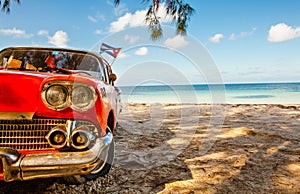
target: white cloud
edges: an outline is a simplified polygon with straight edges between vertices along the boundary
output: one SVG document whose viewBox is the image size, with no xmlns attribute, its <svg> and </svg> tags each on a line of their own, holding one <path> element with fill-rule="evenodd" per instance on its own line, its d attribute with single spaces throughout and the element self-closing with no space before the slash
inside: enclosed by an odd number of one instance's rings
<svg viewBox="0 0 300 194">
<path fill-rule="evenodd" d="M 164 23 L 168 23 L 173 21 L 173 17 L 171 15 L 167 15 L 166 12 L 166 8 L 165 3 L 162 3 L 159 7 L 157 14 L 157 16 L 161 18 L 162 19 L 161 22 Z"/>
<path fill-rule="evenodd" d="M 115 7 L 113 11 L 115 16 L 120 16 L 125 13 L 128 12 L 128 9 L 126 5 L 127 4 L 121 3 L 119 5 Z"/>
<path fill-rule="evenodd" d="M 219 43 L 222 38 L 224 38 L 224 35 L 222 34 L 215 34 L 213 37 L 209 38 L 209 41 L 215 43 Z"/>
<path fill-rule="evenodd" d="M 236 40 L 237 39 L 237 35 L 234 33 L 232 33 L 229 38 L 229 40 Z"/>
<path fill-rule="evenodd" d="M 298 37 L 300 37 L 300 27 L 296 27 L 288 26 L 287 24 L 283 23 L 278 23 L 280 24 L 272 25 L 270 28 L 268 36 L 268 41 L 273 42 L 281 42 L 297 38 Z"/>
<path fill-rule="evenodd" d="M 111 23 L 110 22 L 110 27 L 109 32 L 118 32 L 123 30 L 127 27 L 133 27 L 142 26 L 146 26 L 145 19 L 146 14 L 148 10 L 146 9 L 142 10 L 139 10 L 134 13 L 135 14 L 127 13 L 120 17 L 115 21 Z M 157 16 L 162 19 L 161 22 L 162 23 L 172 22 L 172 18 L 170 16 L 166 16 L 165 12 L 165 8 L 166 10 L 165 4 L 162 4 L 159 9 L 157 13 Z"/>
<path fill-rule="evenodd" d="M 125 54 L 127 53 L 121 52 L 118 54 L 118 59 L 121 59 L 130 57 L 130 55 Z"/>
<path fill-rule="evenodd" d="M 95 34 L 99 35 L 104 33 L 103 32 L 103 31 L 98 29 L 96 31 L 95 29 Z"/>
<path fill-rule="evenodd" d="M 117 21 L 110 23 L 110 27 L 109 31 L 112 32 L 117 32 L 121 31 L 125 29 L 125 27 L 129 25 L 132 19 L 130 18 L 132 18 L 132 14 L 130 13 L 126 13 L 125 15 L 119 18 L 118 19 Z"/>
<path fill-rule="evenodd" d="M 106 4 L 111 6 L 115 6 L 113 2 L 114 1 L 108 0 L 106 0 Z"/>
<path fill-rule="evenodd" d="M 97 19 L 91 16 L 88 16 L 88 20 L 95 23 L 98 22 Z"/>
<path fill-rule="evenodd" d="M 97 14 L 99 15 L 96 15 L 96 17 L 98 20 L 105 21 L 105 15 L 101 14 Z"/>
<path fill-rule="evenodd" d="M 130 42 L 128 43 L 133 44 L 137 42 L 140 38 L 139 36 L 132 36 L 127 34 L 127 35 L 124 36 L 124 40 Z"/>
<path fill-rule="evenodd" d="M 88 19 L 88 20 L 94 23 L 96 23 L 100 21 L 98 20 L 105 21 L 105 16 L 101 14 L 99 14 L 95 16 L 90 16 L 89 14 Z"/>
<path fill-rule="evenodd" d="M 135 53 L 135 55 L 142 56 L 147 54 L 148 53 L 148 49 L 146 47 L 142 47 L 138 49 Z"/>
<path fill-rule="evenodd" d="M 255 33 L 256 29 L 257 28 L 253 28 L 251 31 L 247 32 L 241 32 L 238 34 L 232 33 L 229 38 L 229 40 L 235 40 L 239 38 L 242 38 L 253 35 Z"/>
<path fill-rule="evenodd" d="M 43 35 L 47 36 L 48 35 L 48 31 L 46 30 L 39 30 L 37 33 L 37 35 L 43 36 Z"/>
<path fill-rule="evenodd" d="M 53 36 L 49 36 L 48 39 L 48 43 L 52 44 L 58 47 L 66 47 L 67 45 L 68 39 L 69 41 L 67 33 L 61 30 L 58 31 L 57 30 Z"/>
<path fill-rule="evenodd" d="M 15 28 L 11 28 L 13 29 L 0 29 L 0 34 L 2 34 L 6 36 L 13 36 L 15 38 L 29 38 L 33 37 L 33 34 L 27 34 L 26 31 Z"/>
<path fill-rule="evenodd" d="M 167 46 L 171 48 L 181 48 L 186 46 L 190 43 L 187 41 L 186 41 L 184 37 L 180 35 L 178 35 L 172 38 L 169 38 L 163 43 Z"/>
</svg>

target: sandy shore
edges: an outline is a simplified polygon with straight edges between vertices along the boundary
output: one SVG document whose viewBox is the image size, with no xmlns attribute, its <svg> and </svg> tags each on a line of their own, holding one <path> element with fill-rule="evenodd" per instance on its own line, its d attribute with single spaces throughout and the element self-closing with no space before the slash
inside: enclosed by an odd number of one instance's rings
<svg viewBox="0 0 300 194">
<path fill-rule="evenodd" d="M 300 193 L 300 105 L 195 105 L 125 104 L 121 113 L 115 137 L 116 145 L 116 157 L 114 166 L 109 175 L 103 178 L 77 186 L 63 184 L 61 179 L 48 179 L 11 183 L 0 183 L 0 193 L 12 192 L 27 193 L 170 193 Z"/>
<path fill-rule="evenodd" d="M 291 106 L 275 105 L 188 105 L 170 105 L 166 106 L 152 105 L 134 105 L 125 106 L 120 122 L 120 128 L 117 135 L 123 139 L 133 134 L 133 137 L 125 141 L 117 147 L 120 159 L 117 163 L 126 164 L 126 160 L 120 156 L 125 147 L 132 152 L 130 160 L 134 159 L 131 164 L 132 166 L 140 164 L 144 168 L 150 166 L 150 169 L 145 171 L 143 175 L 139 175 L 135 178 L 137 185 L 133 186 L 139 191 L 139 187 L 146 188 L 150 184 L 148 192 L 152 191 L 164 193 L 189 193 L 193 191 L 199 193 L 300 193 L 300 105 Z M 155 179 L 151 181 L 146 179 L 151 179 L 154 174 Z M 162 155 L 155 151 L 162 151 Z M 140 153 L 141 157 L 136 157 Z M 146 153 L 151 153 L 150 157 Z"/>
</svg>

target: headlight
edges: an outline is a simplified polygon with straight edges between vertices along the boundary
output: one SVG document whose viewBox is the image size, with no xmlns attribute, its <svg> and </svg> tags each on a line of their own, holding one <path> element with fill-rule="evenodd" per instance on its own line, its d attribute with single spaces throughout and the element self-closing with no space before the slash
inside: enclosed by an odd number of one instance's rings
<svg viewBox="0 0 300 194">
<path fill-rule="evenodd" d="M 42 93 L 42 99 L 45 105 L 49 108 L 54 110 L 59 111 L 63 110 L 69 107 L 75 110 L 80 111 L 85 111 L 89 109 L 94 106 L 97 98 L 96 90 L 91 86 L 86 84 L 66 81 L 52 81 L 54 82 L 49 82 L 45 84 Z"/>
<path fill-rule="evenodd" d="M 72 108 L 76 110 L 80 110 L 81 111 L 89 109 L 90 107 L 94 105 L 95 101 L 95 94 L 94 89 L 88 86 L 82 85 L 78 85 L 80 86 L 76 86 L 73 88 L 71 102 L 72 100 Z"/>
<path fill-rule="evenodd" d="M 49 87 L 48 87 L 44 94 L 45 100 L 52 108 L 57 109 L 61 109 L 65 108 L 68 98 L 68 91 L 64 86 L 60 85 L 53 85 Z"/>
<path fill-rule="evenodd" d="M 65 130 L 64 126 L 56 126 L 47 134 L 46 138 L 51 146 L 58 149 L 64 147 L 66 145 L 67 135 L 66 128 Z"/>
<path fill-rule="evenodd" d="M 95 137 L 92 133 L 92 132 L 88 130 L 89 129 L 84 126 L 82 126 L 78 128 L 72 133 L 71 142 L 71 144 L 74 148 L 79 149 L 84 149 L 88 147 L 95 139 Z"/>
</svg>

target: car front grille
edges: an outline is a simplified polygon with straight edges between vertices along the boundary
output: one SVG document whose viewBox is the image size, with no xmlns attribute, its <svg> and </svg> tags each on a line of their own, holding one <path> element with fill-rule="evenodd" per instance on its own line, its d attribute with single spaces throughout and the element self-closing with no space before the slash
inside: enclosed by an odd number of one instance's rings
<svg viewBox="0 0 300 194">
<path fill-rule="evenodd" d="M 40 150 L 53 149 L 49 144 L 45 137 L 51 129 L 57 125 L 62 124 L 66 124 L 66 120 L 60 119 L 34 119 L 32 120 L 0 120 L 0 147 L 9 147 L 18 150 Z"/>
</svg>

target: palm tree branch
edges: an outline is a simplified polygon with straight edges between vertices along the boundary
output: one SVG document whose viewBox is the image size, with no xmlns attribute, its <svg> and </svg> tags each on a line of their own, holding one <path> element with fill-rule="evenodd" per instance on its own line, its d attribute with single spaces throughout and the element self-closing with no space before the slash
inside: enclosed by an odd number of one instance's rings
<svg viewBox="0 0 300 194">
<path fill-rule="evenodd" d="M 10 6 L 11 0 L 10 0 L 4 0 L 3 5 L 1 0 L 0 0 L 0 3 L 1 11 L 7 12 L 5 13 L 9 14 L 10 12 Z M 20 0 L 12 0 L 13 1 L 19 4 L 20 4 Z"/>
</svg>

